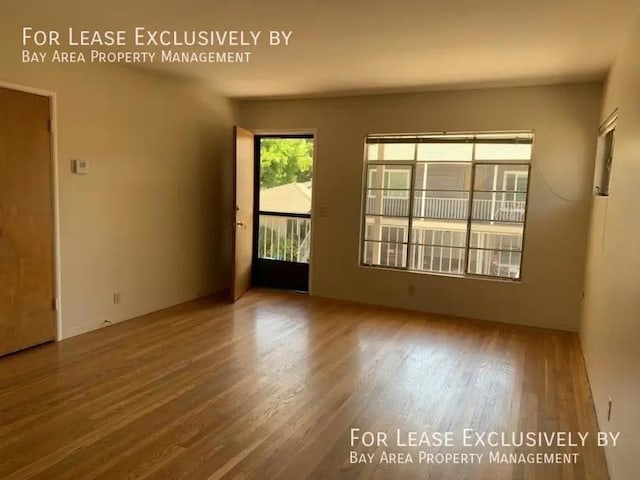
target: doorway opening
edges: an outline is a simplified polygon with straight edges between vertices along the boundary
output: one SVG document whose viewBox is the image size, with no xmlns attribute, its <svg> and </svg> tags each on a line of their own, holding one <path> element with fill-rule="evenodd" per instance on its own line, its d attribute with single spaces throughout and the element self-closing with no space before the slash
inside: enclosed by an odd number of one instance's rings
<svg viewBox="0 0 640 480">
<path fill-rule="evenodd" d="M 261 135 L 255 137 L 255 172 L 254 179 L 255 191 L 253 247 L 253 285 L 307 292 L 309 291 L 309 266 L 311 254 L 312 197 L 314 146 L 314 136 L 309 134 L 288 135 Z"/>
</svg>

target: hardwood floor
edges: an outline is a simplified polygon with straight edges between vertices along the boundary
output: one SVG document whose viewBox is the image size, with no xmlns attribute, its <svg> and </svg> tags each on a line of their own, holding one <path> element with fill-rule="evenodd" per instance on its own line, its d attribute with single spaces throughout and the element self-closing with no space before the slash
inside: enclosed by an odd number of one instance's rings
<svg viewBox="0 0 640 480">
<path fill-rule="evenodd" d="M 603 453 L 593 442 L 597 429 L 577 335 L 382 309 L 281 292 L 250 291 L 235 305 L 198 301 L 0 359 L 0 478 L 5 480 L 46 479 L 193 479 L 270 478 L 485 480 L 508 479 L 608 479 Z M 462 432 L 466 427 L 478 432 L 591 432 L 585 447 L 463 447 Z M 496 450 L 505 453 L 578 452 L 576 464 L 491 464 L 488 454 Z M 397 447 L 396 429 L 405 439 L 409 432 L 454 432 L 455 447 Z M 418 463 L 419 454 L 483 453 L 483 463 Z M 352 429 L 388 433 L 387 447 L 350 446 Z M 382 453 L 411 453 L 413 464 L 380 463 Z M 373 463 L 350 464 L 350 451 L 376 454 Z"/>
</svg>

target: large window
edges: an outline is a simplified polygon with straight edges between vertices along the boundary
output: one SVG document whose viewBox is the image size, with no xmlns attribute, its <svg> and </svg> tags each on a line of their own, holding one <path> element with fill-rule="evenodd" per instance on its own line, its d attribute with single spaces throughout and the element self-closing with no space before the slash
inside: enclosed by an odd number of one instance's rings
<svg viewBox="0 0 640 480">
<path fill-rule="evenodd" d="M 367 137 L 365 149 L 365 179 L 361 258 L 362 265 L 458 275 L 476 275 L 515 279 L 521 279 L 522 253 L 533 137 L 531 132 L 505 134 L 483 133 L 463 135 L 452 135 L 388 136 L 372 135 Z"/>
</svg>

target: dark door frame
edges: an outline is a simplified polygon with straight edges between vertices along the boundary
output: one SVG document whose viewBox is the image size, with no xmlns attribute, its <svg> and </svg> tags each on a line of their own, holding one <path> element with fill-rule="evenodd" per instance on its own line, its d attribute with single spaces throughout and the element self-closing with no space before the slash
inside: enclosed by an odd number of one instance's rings
<svg viewBox="0 0 640 480">
<path fill-rule="evenodd" d="M 309 293 L 309 279 L 310 263 L 301 263 L 264 259 L 259 258 L 259 243 L 260 213 L 279 217 L 298 218 L 309 218 L 312 223 L 312 214 L 304 214 L 260 211 L 260 140 L 265 138 L 300 139 L 315 139 L 315 135 L 311 133 L 283 133 L 281 134 L 256 134 L 254 138 L 254 216 L 252 278 L 253 285 L 305 292 Z M 314 142 L 314 164 L 311 171 L 315 166 L 315 140 Z"/>
</svg>

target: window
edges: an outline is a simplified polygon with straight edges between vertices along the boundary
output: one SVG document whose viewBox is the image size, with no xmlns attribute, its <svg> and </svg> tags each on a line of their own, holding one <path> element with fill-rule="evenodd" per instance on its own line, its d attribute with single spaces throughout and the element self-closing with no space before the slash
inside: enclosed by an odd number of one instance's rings
<svg viewBox="0 0 640 480">
<path fill-rule="evenodd" d="M 598 155 L 596 172 L 600 174 L 596 182 L 596 191 L 599 196 L 608 196 L 610 192 L 610 185 L 615 143 L 615 131 L 617 119 L 617 109 L 609 117 L 600 128 L 600 136 L 598 144 L 599 155 Z"/>
<path fill-rule="evenodd" d="M 427 272 L 461 275 L 478 275 L 501 278 L 521 279 L 523 240 L 533 136 L 531 132 L 505 134 L 433 135 L 407 136 L 367 136 L 365 148 L 365 176 L 361 260 L 363 265 Z"/>
</svg>

